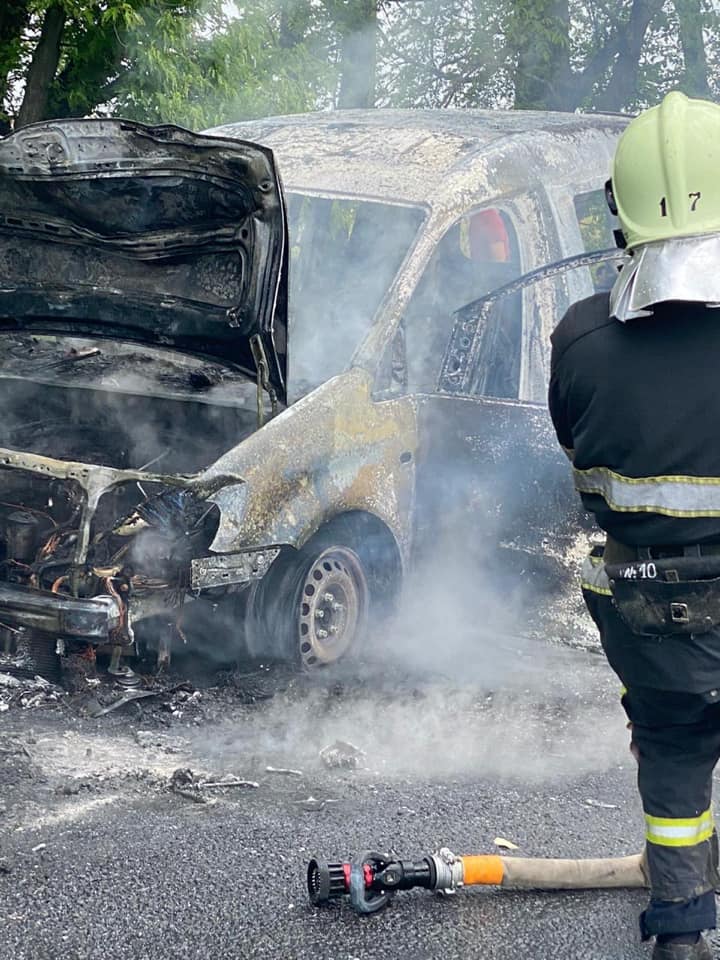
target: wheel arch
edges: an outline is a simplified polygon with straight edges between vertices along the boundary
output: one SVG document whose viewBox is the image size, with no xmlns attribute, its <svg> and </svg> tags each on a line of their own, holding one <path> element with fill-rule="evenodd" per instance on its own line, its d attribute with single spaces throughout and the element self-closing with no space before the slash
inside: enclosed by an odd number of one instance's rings
<svg viewBox="0 0 720 960">
<path fill-rule="evenodd" d="M 303 551 L 335 544 L 350 547 L 360 558 L 370 582 L 374 609 L 380 607 L 380 612 L 385 612 L 392 607 L 400 591 L 405 571 L 405 566 L 402 551 L 395 535 L 388 525 L 375 514 L 362 510 L 352 510 L 338 513 L 327 519 L 302 545 Z"/>
</svg>

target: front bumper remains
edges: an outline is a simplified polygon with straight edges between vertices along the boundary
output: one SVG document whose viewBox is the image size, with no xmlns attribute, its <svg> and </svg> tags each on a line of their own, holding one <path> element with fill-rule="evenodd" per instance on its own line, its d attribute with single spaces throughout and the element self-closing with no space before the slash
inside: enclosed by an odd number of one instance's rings
<svg viewBox="0 0 720 960">
<path fill-rule="evenodd" d="M 13 584 L 0 584 L 0 622 L 13 627 L 64 637 L 80 638 L 95 644 L 102 644 L 110 641 L 111 633 L 122 626 L 122 613 L 116 600 L 108 595 L 101 595 L 91 598 L 77 598 Z"/>
<path fill-rule="evenodd" d="M 263 548 L 252 548 L 238 553 L 227 555 L 214 555 L 191 560 L 191 587 L 195 591 L 234 584 L 242 584 L 263 578 L 281 551 L 279 546 L 270 546 Z"/>
</svg>

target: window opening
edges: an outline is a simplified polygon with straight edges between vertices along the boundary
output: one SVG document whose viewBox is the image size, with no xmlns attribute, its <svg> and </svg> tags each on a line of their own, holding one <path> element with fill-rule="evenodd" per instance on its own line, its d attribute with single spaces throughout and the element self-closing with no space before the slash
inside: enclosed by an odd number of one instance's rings
<svg viewBox="0 0 720 960">
<path fill-rule="evenodd" d="M 326 198 L 292 193 L 287 196 L 290 245 L 289 342 L 290 394 L 296 398 L 345 369 L 370 326 L 378 309 L 412 244 L 425 215 L 423 208 L 387 204 L 350 198 Z"/>
<path fill-rule="evenodd" d="M 409 305 L 405 320 L 405 341 L 408 387 L 412 391 L 433 389 L 452 332 L 454 311 L 520 276 L 521 268 L 517 235 L 509 216 L 503 211 L 493 208 L 476 211 L 465 216 L 455 223 L 440 240 Z M 522 328 L 522 304 L 518 296 L 504 318 L 504 327 L 495 340 L 498 346 L 517 354 L 519 364 Z"/>
<path fill-rule="evenodd" d="M 574 206 L 584 251 L 588 252 L 610 248 L 615 245 L 614 232 L 617 226 L 617 221 L 610 212 L 607 203 L 604 188 L 579 194 L 574 197 Z M 595 292 L 602 292 L 611 289 L 617 277 L 617 270 L 611 261 L 592 265 L 590 272 Z"/>
</svg>

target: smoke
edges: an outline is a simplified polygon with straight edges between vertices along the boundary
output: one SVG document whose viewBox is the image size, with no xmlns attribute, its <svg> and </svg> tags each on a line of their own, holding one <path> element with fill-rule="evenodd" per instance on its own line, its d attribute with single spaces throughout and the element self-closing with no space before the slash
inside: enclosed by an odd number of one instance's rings
<svg viewBox="0 0 720 960">
<path fill-rule="evenodd" d="M 548 644 L 549 637 L 569 638 L 581 624 L 576 601 L 568 600 L 568 572 L 562 558 L 574 540 L 558 518 L 566 514 L 567 500 L 547 498 L 558 471 L 547 458 L 554 443 L 539 415 L 522 420 L 518 365 L 506 363 L 522 327 L 510 322 L 493 333 L 496 353 L 481 381 L 502 386 L 491 402 L 481 403 L 447 393 L 416 400 L 420 446 L 416 454 L 413 523 L 414 562 L 395 613 L 373 627 L 361 660 L 341 665 L 295 685 L 265 705 L 220 725 L 204 748 L 230 766 L 252 753 L 291 767 L 316 765 L 319 750 L 338 737 L 364 749 L 371 774 L 442 776 L 482 773 L 529 779 L 601 769 L 621 752 L 625 736 L 618 706 L 608 701 L 609 674 L 601 660 Z M 426 132 L 378 128 L 340 141 L 335 153 L 312 152 L 313 143 L 262 122 L 256 127 L 234 124 L 213 132 L 257 139 L 277 148 L 282 170 L 291 179 L 317 167 L 326 174 L 325 189 L 291 192 L 288 204 L 290 236 L 290 390 L 293 400 L 347 367 L 385 301 L 391 283 L 419 235 L 426 214 L 424 207 L 379 201 L 383 184 L 351 183 L 369 148 L 382 136 L 388 165 L 402 150 L 408 168 L 423 162 Z M 97 371 L 97 392 L 67 384 L 67 410 L 59 393 L 55 420 L 73 421 L 73 431 L 39 437 L 36 452 L 83 460 L 98 460 L 87 440 L 91 427 L 101 423 L 114 465 L 153 465 L 161 472 L 197 470 L 252 432 L 255 416 L 251 383 L 233 408 L 239 385 L 211 378 L 178 383 L 179 371 L 139 362 L 138 351 L 124 355 L 115 367 Z M 464 222 L 446 234 L 448 241 L 430 263 L 402 322 L 403 349 L 392 360 L 393 379 L 377 385 L 400 394 L 434 393 L 453 327 L 450 309 L 487 291 L 490 267 L 495 285 L 519 272 L 519 261 L 480 262 L 468 252 L 475 237 Z M 224 654 L 207 622 L 199 644 Z M 150 372 L 171 396 L 162 399 L 147 389 Z M 440 138 L 451 167 L 457 155 L 450 135 Z M 468 293 L 450 306 L 449 279 Z M 89 380 L 93 363 L 81 361 L 79 376 Z M 351 197 L 365 189 L 374 199 Z M 187 622 L 199 605 L 189 604 Z M 344 162 L 352 173 L 339 177 Z M 56 394 L 45 388 L 45 402 Z"/>
<path fill-rule="evenodd" d="M 7 339 L 0 393 L 5 414 L 0 435 L 0 445 L 65 459 L 159 472 L 192 473 L 206 466 L 254 430 L 256 423 L 255 386 L 239 376 L 181 355 L 106 341 L 22 336 Z M 38 392 L 42 391 L 42 402 L 37 404 Z"/>
<path fill-rule="evenodd" d="M 565 584 L 561 597 L 544 588 L 539 592 L 528 570 L 498 563 L 496 541 L 503 521 L 488 509 L 492 491 L 475 475 L 453 466 L 456 489 L 471 483 L 486 519 L 482 538 L 469 526 L 466 500 L 451 509 L 441 483 L 435 489 L 444 511 L 445 534 L 436 539 L 407 577 L 397 610 L 372 628 L 355 657 L 308 676 L 288 678 L 282 673 L 274 698 L 195 736 L 195 749 L 229 772 L 244 768 L 248 761 L 302 769 L 307 773 L 321 770 L 320 750 L 340 738 L 363 750 L 365 778 L 491 776 L 506 779 L 540 780 L 604 770 L 626 754 L 627 740 L 615 681 L 602 657 L 549 641 L 552 629 L 536 617 L 547 606 L 560 607 L 565 629 L 576 629 L 581 601 L 575 585 Z M 518 479 L 502 472 L 498 481 L 507 488 Z"/>
<path fill-rule="evenodd" d="M 528 635 L 520 582 L 514 583 L 509 579 L 499 584 L 490 584 L 480 558 L 461 554 L 442 541 L 438 544 L 435 560 L 425 561 L 409 576 L 396 614 L 370 637 L 368 656 L 396 669 L 435 674 L 447 682 L 473 683 L 485 689 L 522 688 L 529 684 L 540 690 L 545 682 L 546 652 L 540 644 Z"/>
<path fill-rule="evenodd" d="M 288 381 L 292 400 L 347 368 L 354 352 L 368 331 L 378 308 L 412 243 L 425 216 L 421 208 L 386 204 L 360 199 L 314 197 L 291 192 L 287 198 L 291 249 L 289 338 L 290 372 Z"/>
<path fill-rule="evenodd" d="M 322 769 L 319 751 L 338 740 L 350 742 L 366 754 L 360 765 L 365 778 L 418 776 L 426 780 L 444 777 L 491 777 L 528 782 L 598 772 L 624 760 L 628 740 L 620 705 L 601 660 L 584 653 L 574 662 L 566 649 L 543 655 L 543 669 L 523 670 L 523 663 L 506 651 L 496 661 L 496 691 L 459 679 L 454 683 L 435 677 L 413 675 L 408 663 L 387 673 L 377 663 L 344 682 L 302 686 L 219 724 L 211 732 L 200 730 L 193 735 L 194 749 L 229 772 L 247 768 L 248 762 L 300 769 L 309 775 Z M 520 674 L 531 686 L 521 685 Z"/>
</svg>

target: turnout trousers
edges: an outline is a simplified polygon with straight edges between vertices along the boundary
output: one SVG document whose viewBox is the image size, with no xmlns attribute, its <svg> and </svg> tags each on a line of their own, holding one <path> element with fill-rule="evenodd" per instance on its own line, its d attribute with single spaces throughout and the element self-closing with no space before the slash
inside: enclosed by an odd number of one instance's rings
<svg viewBox="0 0 720 960">
<path fill-rule="evenodd" d="M 650 903 L 639 919 L 642 939 L 658 935 L 690 933 L 716 927 L 715 889 L 720 885 L 718 874 L 717 836 L 714 828 L 711 801 L 713 772 L 720 756 L 720 686 L 700 692 L 692 689 L 697 686 L 698 653 L 692 649 L 694 637 L 681 637 L 684 647 L 654 637 L 655 644 L 646 644 L 628 628 L 613 605 L 609 587 L 583 575 L 583 596 L 599 631 L 607 658 L 625 686 L 622 701 L 632 728 L 631 746 L 638 763 L 638 785 L 645 816 L 647 865 L 651 890 Z M 720 675 L 720 631 L 702 635 L 700 658 L 717 651 L 713 670 L 705 671 L 711 682 Z M 662 671 L 671 673 L 674 689 L 666 689 Z M 671 658 L 670 663 L 655 663 L 652 658 Z M 646 685 L 656 678 L 661 686 Z M 684 663 L 682 653 L 689 655 Z"/>
<path fill-rule="evenodd" d="M 712 814 L 712 774 L 720 756 L 720 705 L 708 705 L 701 695 L 674 693 L 646 688 L 630 688 L 623 694 L 623 704 L 632 726 L 632 748 L 638 763 L 638 783 L 645 819 L 647 865 L 651 889 L 651 902 L 640 918 L 642 939 L 669 933 L 688 933 L 716 927 L 715 888 L 720 885 L 717 875 L 717 843 Z"/>
</svg>

